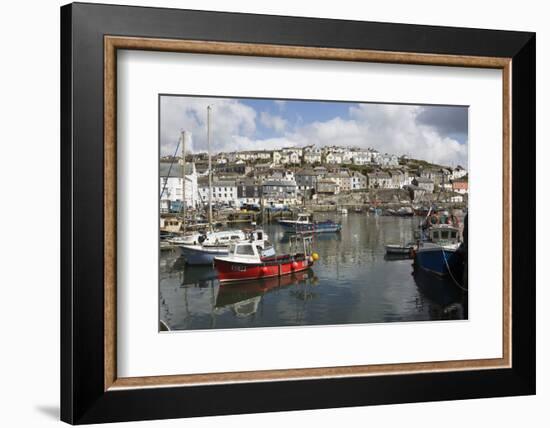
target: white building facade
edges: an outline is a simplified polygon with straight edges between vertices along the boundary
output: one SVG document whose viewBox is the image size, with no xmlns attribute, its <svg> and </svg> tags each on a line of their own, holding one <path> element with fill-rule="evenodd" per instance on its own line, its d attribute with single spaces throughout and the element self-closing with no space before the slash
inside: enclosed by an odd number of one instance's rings
<svg viewBox="0 0 550 428">
<path fill-rule="evenodd" d="M 182 166 L 178 164 L 161 163 L 160 170 L 160 197 L 162 210 L 166 212 L 170 210 L 170 205 L 175 205 L 172 203 L 180 203 L 183 199 L 183 175 Z M 185 186 L 185 194 L 186 208 L 198 208 L 200 201 L 197 179 L 198 177 L 194 163 L 186 163 Z"/>
</svg>

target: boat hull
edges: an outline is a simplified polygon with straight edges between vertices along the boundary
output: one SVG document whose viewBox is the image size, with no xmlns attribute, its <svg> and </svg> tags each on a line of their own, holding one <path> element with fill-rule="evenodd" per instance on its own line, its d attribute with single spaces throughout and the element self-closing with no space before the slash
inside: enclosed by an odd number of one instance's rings
<svg viewBox="0 0 550 428">
<path fill-rule="evenodd" d="M 283 256 L 281 257 L 274 257 L 261 263 L 244 263 L 215 259 L 214 264 L 218 274 L 218 278 L 220 282 L 230 282 L 243 281 L 267 278 L 278 277 L 303 271 L 308 269 L 313 265 L 313 261 L 305 257 L 297 257 L 291 258 Z"/>
<path fill-rule="evenodd" d="M 459 258 L 454 249 L 447 249 L 434 246 L 435 247 L 423 248 L 416 251 L 414 262 L 416 267 L 418 267 L 426 271 L 439 276 L 447 276 L 451 273 L 454 275 L 457 271 L 459 267 Z"/>
<path fill-rule="evenodd" d="M 400 246 L 394 245 L 396 246 L 389 245 L 384 246 L 386 250 L 386 254 L 395 255 L 408 255 L 412 253 L 413 247 L 409 246 Z"/>
<path fill-rule="evenodd" d="M 342 227 L 340 223 L 326 222 L 317 222 L 319 223 L 299 224 L 295 224 L 291 225 L 287 224 L 283 224 L 287 232 L 291 232 L 293 233 L 297 232 L 301 233 L 305 232 L 318 233 L 331 233 L 340 232 Z"/>
<path fill-rule="evenodd" d="M 228 255 L 228 247 L 219 247 L 210 249 L 206 249 L 201 246 L 179 246 L 181 253 L 184 257 L 187 264 L 192 265 L 212 265 L 215 257 L 220 256 L 224 256 Z"/>
</svg>

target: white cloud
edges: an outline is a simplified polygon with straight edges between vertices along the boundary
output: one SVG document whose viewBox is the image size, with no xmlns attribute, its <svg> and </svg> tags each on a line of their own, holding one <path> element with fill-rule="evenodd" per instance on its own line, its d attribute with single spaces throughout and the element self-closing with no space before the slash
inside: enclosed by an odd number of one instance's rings
<svg viewBox="0 0 550 428">
<path fill-rule="evenodd" d="M 174 153 L 181 130 L 191 131 L 192 135 L 192 146 L 186 150 L 198 152 L 207 150 L 207 106 L 212 105 L 211 130 L 211 147 L 213 152 L 226 150 L 232 146 L 236 137 L 252 137 L 256 129 L 256 113 L 254 109 L 233 99 L 196 98 L 180 97 L 167 97 L 161 97 L 161 155 Z"/>
<path fill-rule="evenodd" d="M 260 122 L 266 127 L 274 130 L 280 133 L 284 132 L 287 126 L 287 121 L 280 116 L 272 115 L 267 112 L 262 111 L 260 114 Z"/>
<path fill-rule="evenodd" d="M 283 100 L 274 100 L 275 105 L 276 104 L 280 111 L 284 110 L 284 109 L 286 105 L 287 101 Z"/>
</svg>

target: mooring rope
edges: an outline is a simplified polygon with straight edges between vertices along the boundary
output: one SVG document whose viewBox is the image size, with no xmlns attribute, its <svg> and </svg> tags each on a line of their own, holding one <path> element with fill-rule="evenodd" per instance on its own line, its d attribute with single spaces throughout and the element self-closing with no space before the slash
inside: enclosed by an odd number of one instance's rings
<svg viewBox="0 0 550 428">
<path fill-rule="evenodd" d="M 447 260 L 443 246 L 441 246 L 441 249 L 444 260 L 448 271 L 450 275 L 450 276 L 455 284 L 457 286 L 462 290 L 466 292 L 468 292 L 468 289 L 463 287 L 455 278 L 453 275 Z"/>
</svg>

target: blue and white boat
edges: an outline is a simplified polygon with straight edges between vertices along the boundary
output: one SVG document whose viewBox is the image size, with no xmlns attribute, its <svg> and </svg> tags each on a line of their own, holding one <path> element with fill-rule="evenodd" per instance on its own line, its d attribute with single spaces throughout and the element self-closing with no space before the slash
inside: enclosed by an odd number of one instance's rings
<svg viewBox="0 0 550 428">
<path fill-rule="evenodd" d="M 340 223 L 337 223 L 331 220 L 319 221 L 312 221 L 312 216 L 308 213 L 299 213 L 296 220 L 279 220 L 279 224 L 285 228 L 287 232 L 293 233 L 300 232 L 323 233 L 330 232 L 340 232 L 342 227 Z"/>
<path fill-rule="evenodd" d="M 456 252 L 460 245 L 459 234 L 459 229 L 450 225 L 442 224 L 432 226 L 426 230 L 424 239 L 420 241 L 416 250 L 414 260 L 415 266 L 424 270 L 440 276 L 456 275 L 460 268 L 461 257 Z"/>
<path fill-rule="evenodd" d="M 262 249 L 262 256 L 274 256 L 275 252 L 274 248 L 269 242 L 267 234 L 261 229 L 257 229 L 251 232 L 247 233 L 240 230 L 235 230 L 215 232 L 208 235 L 200 244 L 194 245 L 179 245 L 180 250 L 185 259 L 186 263 L 190 265 L 212 265 L 215 257 L 228 255 L 230 244 L 237 242 L 249 241 L 254 243 Z"/>
</svg>

